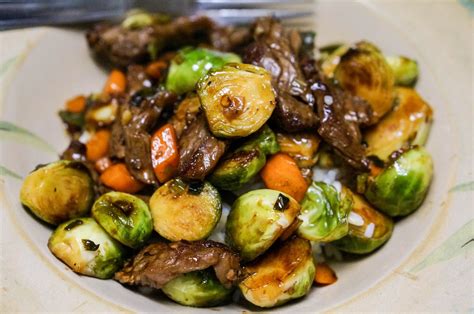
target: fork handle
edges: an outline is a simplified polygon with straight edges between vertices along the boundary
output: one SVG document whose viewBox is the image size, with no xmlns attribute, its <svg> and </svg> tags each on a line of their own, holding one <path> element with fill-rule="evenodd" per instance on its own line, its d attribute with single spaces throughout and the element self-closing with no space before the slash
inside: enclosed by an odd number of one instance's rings
<svg viewBox="0 0 474 314">
<path fill-rule="evenodd" d="M 35 0 L 16 0 L 11 1 L 0 1 L 0 30 L 32 26 L 76 23 L 97 21 L 99 20 L 119 18 L 131 7 L 132 3 L 130 0 L 96 0 L 92 1 L 88 0 L 51 0 L 47 1 Z"/>
</svg>

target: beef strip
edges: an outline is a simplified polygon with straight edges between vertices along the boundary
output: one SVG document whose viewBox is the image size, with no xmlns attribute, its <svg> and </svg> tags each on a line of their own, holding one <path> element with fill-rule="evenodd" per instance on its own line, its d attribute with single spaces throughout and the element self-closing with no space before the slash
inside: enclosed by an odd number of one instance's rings
<svg viewBox="0 0 474 314">
<path fill-rule="evenodd" d="M 222 51 L 230 51 L 239 52 L 247 45 L 251 42 L 252 38 L 251 34 L 248 27 L 241 27 L 226 26 L 222 27 L 214 27 L 209 36 L 210 44 L 214 49 Z"/>
<path fill-rule="evenodd" d="M 288 132 L 296 132 L 306 130 L 312 130 L 317 126 L 318 118 L 312 107 L 312 102 L 314 99 L 299 66 L 299 61 L 298 57 L 300 48 L 302 44 L 300 34 L 293 30 L 285 31 L 281 23 L 274 19 L 270 18 L 263 18 L 256 21 L 252 28 L 254 41 L 246 50 L 244 56 L 244 62 L 253 64 L 265 68 L 272 76 L 272 82 L 274 87 L 277 92 L 277 104 L 273 115 L 273 119 L 278 127 Z"/>
<path fill-rule="evenodd" d="M 227 145 L 226 141 L 220 140 L 213 136 L 211 132 L 209 131 L 206 120 L 203 114 L 199 114 L 183 134 L 179 141 L 179 145 L 180 159 L 178 173 L 181 177 L 190 180 L 202 180 L 213 170 L 224 153 Z"/>
<path fill-rule="evenodd" d="M 111 130 L 111 136 L 109 142 L 109 155 L 116 158 L 120 159 L 124 159 L 126 150 L 125 141 L 125 137 L 121 119 L 116 119 L 112 125 Z M 124 110 L 124 106 L 119 107 L 118 117 L 122 117 L 122 116 Z M 127 108 L 128 110 L 128 105 Z"/>
<path fill-rule="evenodd" d="M 206 269 L 210 267 L 214 268 L 217 278 L 224 286 L 229 288 L 239 280 L 240 274 L 240 261 L 239 256 L 223 244 L 207 240 L 209 241 L 184 242 L 164 243 L 162 242 L 151 244 L 140 251 L 132 260 L 127 263 L 123 269 L 115 274 L 115 279 L 124 284 L 149 286 L 158 289 L 162 288 L 165 284 L 182 274 L 194 271 Z"/>
<path fill-rule="evenodd" d="M 147 75 L 145 71 L 145 66 L 134 64 L 127 67 L 127 87 L 129 94 L 133 95 L 144 88 L 151 88 L 151 82 Z"/>
<path fill-rule="evenodd" d="M 301 65 L 314 96 L 320 121 L 317 131 L 323 140 L 335 149 L 335 150 L 348 164 L 357 169 L 361 170 L 365 170 L 368 164 L 365 154 L 365 149 L 362 144 L 362 138 L 359 125 L 368 123 L 370 121 L 372 114 L 370 105 L 359 98 L 355 98 L 338 87 L 329 83 L 325 84 L 323 78 L 316 65 L 316 60 L 308 59 Z"/>
<path fill-rule="evenodd" d="M 110 155 L 120 159 L 124 158 L 128 169 L 136 179 L 146 184 L 152 184 L 156 185 L 158 182 L 155 177 L 150 154 L 150 145 L 151 137 L 150 133 L 155 126 L 162 112 L 165 108 L 174 104 L 177 99 L 176 95 L 163 89 L 153 90 L 153 93 L 143 96 L 138 104 L 131 104 L 131 100 L 126 104 L 121 106 L 119 117 L 114 123 L 111 129 L 111 138 L 109 143 Z M 127 110 L 131 116 L 130 121 L 126 122 L 122 117 Z"/>
<path fill-rule="evenodd" d="M 201 16 L 192 16 L 190 17 L 179 17 L 165 24 L 160 24 L 137 29 L 128 29 L 124 28 L 120 25 L 102 24 L 97 24 L 87 32 L 86 37 L 90 48 L 100 57 L 115 65 L 124 67 L 131 64 L 144 62 L 150 59 L 149 45 L 153 45 L 156 50 L 177 48 L 186 45 L 196 45 L 200 43 L 209 41 L 209 34 L 211 30 L 215 28 L 214 22 L 207 17 Z"/>
<path fill-rule="evenodd" d="M 173 116 L 169 119 L 169 123 L 173 125 L 177 138 L 179 139 L 183 133 L 189 126 L 193 122 L 200 111 L 200 107 L 201 107 L 199 99 L 197 95 L 193 94 L 194 95 L 188 95 L 177 107 L 174 111 Z"/>
</svg>

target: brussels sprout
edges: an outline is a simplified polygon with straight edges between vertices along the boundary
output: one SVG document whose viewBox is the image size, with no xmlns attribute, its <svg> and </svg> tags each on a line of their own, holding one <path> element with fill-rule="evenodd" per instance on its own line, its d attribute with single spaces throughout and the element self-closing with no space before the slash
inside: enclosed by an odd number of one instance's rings
<svg viewBox="0 0 474 314">
<path fill-rule="evenodd" d="M 239 150 L 231 154 L 222 161 L 220 163 L 209 178 L 210 182 L 218 188 L 220 189 L 233 191 L 241 188 L 255 177 L 263 167 L 265 165 L 266 159 L 265 154 L 257 148 L 247 150 Z"/>
<path fill-rule="evenodd" d="M 128 29 L 138 29 L 143 28 L 151 25 L 155 22 L 154 21 L 152 14 L 145 12 L 138 12 L 135 14 L 129 15 L 122 23 L 122 27 Z"/>
<path fill-rule="evenodd" d="M 217 167 L 209 178 L 210 182 L 220 189 L 234 191 L 242 188 L 256 176 L 266 163 L 266 154 L 273 154 L 279 151 L 280 148 L 273 132 L 266 124 L 261 130 L 256 133 L 239 148 L 235 152 L 224 158 Z"/>
<path fill-rule="evenodd" d="M 280 305 L 293 299 L 302 297 L 308 293 L 312 285 L 315 274 L 315 267 L 312 255 L 311 242 L 297 237 L 294 237 L 289 240 L 272 249 L 260 259 L 245 267 L 250 275 L 240 283 L 239 287 L 244 297 L 250 302 L 260 307 L 272 307 Z"/>
<path fill-rule="evenodd" d="M 360 196 L 351 192 L 353 203 L 352 209 L 349 215 L 349 233 L 344 237 L 336 241 L 332 242 L 332 244 L 342 251 L 357 254 L 361 254 L 370 253 L 388 241 L 392 234 L 394 224 L 393 223 L 392 219 L 380 213 L 371 206 Z"/>
<path fill-rule="evenodd" d="M 75 217 L 80 217 L 86 215 L 89 211 L 92 205 L 94 198 L 93 182 L 86 168 L 82 163 L 64 160 L 60 160 L 49 164 L 34 171 L 27 176 L 24 181 L 20 191 L 20 199 L 21 203 L 30 209 L 37 217 L 46 222 L 55 225 Z"/>
<path fill-rule="evenodd" d="M 348 217 L 352 204 L 351 194 L 347 193 L 345 188 L 339 193 L 334 186 L 321 182 L 313 182 L 309 187 L 303 200 L 301 206 L 301 213 L 298 217 L 302 222 L 297 231 L 298 235 L 306 239 L 313 241 L 328 242 L 336 240 L 344 236 L 348 233 Z"/>
<path fill-rule="evenodd" d="M 152 13 L 142 10 L 136 9 L 131 11 L 127 13 L 127 17 L 123 21 L 121 25 L 124 28 L 133 30 L 142 28 L 156 24 L 161 24 L 170 21 L 170 16 L 163 14 L 156 13 Z"/>
<path fill-rule="evenodd" d="M 184 274 L 172 280 L 162 287 L 162 291 L 171 299 L 176 302 L 183 305 L 197 307 L 210 307 L 220 305 L 230 301 L 234 290 L 225 288 L 219 281 L 211 269 L 207 269 L 202 271 L 197 271 Z"/>
<path fill-rule="evenodd" d="M 178 241 L 182 240 L 195 241 L 207 238 L 210 235 L 217 224 L 221 216 L 222 209 L 220 196 L 217 190 L 208 182 L 196 182 L 188 184 L 178 178 L 166 182 L 166 184 L 157 189 L 150 199 L 150 207 L 155 229 L 161 236 L 171 241 Z"/>
<path fill-rule="evenodd" d="M 404 147 L 411 145 L 424 145 L 428 136 L 432 120 L 432 109 L 418 94 L 415 90 L 408 88 L 396 88 L 398 99 L 398 105 L 390 112 L 375 126 L 367 131 L 364 135 L 364 139 L 368 146 L 366 153 L 369 156 L 373 155 L 384 161 L 387 161 L 392 152 Z"/>
<path fill-rule="evenodd" d="M 247 64 L 241 64 L 234 63 L 223 66 L 221 69 L 212 71 L 200 79 L 197 85 L 198 89 L 198 94 L 208 122 L 210 129 L 214 135 L 222 137 L 245 137 L 255 132 L 262 127 L 270 117 L 275 107 L 275 97 L 271 82 L 271 76 L 265 69 Z"/>
<path fill-rule="evenodd" d="M 178 94 L 182 94 L 194 90 L 196 85 L 197 81 L 211 69 L 217 69 L 230 62 L 242 62 L 238 55 L 231 53 L 225 53 L 207 49 L 187 47 L 179 51 L 171 63 L 166 81 L 166 88 L 169 90 Z"/>
<path fill-rule="evenodd" d="M 394 73 L 395 77 L 395 84 L 402 86 L 412 86 L 416 83 L 419 73 L 418 67 L 418 63 L 414 60 L 403 56 L 389 56 L 385 58 Z"/>
<path fill-rule="evenodd" d="M 321 69 L 325 75 L 327 77 L 331 79 L 334 77 L 334 72 L 336 68 L 339 63 L 342 56 L 349 50 L 350 46 L 343 44 L 334 44 L 336 45 L 331 45 L 320 49 L 321 55 Z"/>
<path fill-rule="evenodd" d="M 150 212 L 146 203 L 138 197 L 126 193 L 118 192 L 110 192 L 97 199 L 92 208 L 92 215 L 101 226 L 114 238 L 123 244 L 130 247 L 135 248 L 141 247 L 151 234 L 153 230 L 153 224 Z"/>
<path fill-rule="evenodd" d="M 250 139 L 243 145 L 243 149 L 252 148 L 259 148 L 265 155 L 274 154 L 280 151 L 280 147 L 278 143 L 277 138 L 275 134 L 268 126 L 269 125 L 264 125 L 258 132 L 254 133 Z"/>
<path fill-rule="evenodd" d="M 369 178 L 365 195 L 368 201 L 377 208 L 390 216 L 402 216 L 410 214 L 420 206 L 425 197 L 432 179 L 433 167 L 432 159 L 428 152 L 422 147 L 415 147 L 403 153 L 390 165 L 375 177 Z"/>
<path fill-rule="evenodd" d="M 316 135 L 308 133 L 299 133 L 289 134 L 277 133 L 277 139 L 279 144 L 282 152 L 286 153 L 295 159 L 296 162 L 300 168 L 311 167 L 315 165 L 317 161 L 317 157 L 316 153 L 318 149 L 320 141 L 321 141 Z"/>
<path fill-rule="evenodd" d="M 58 226 L 49 239 L 48 243 L 48 247 L 55 256 L 69 266 L 74 272 L 89 276 L 105 279 L 111 278 L 116 271 L 122 267 L 123 261 L 124 248 L 115 240 L 109 236 L 93 218 L 78 218 L 67 221 Z"/>
<path fill-rule="evenodd" d="M 364 99 L 371 105 L 375 119 L 379 119 L 391 109 L 393 101 L 394 83 L 394 76 L 393 72 L 378 48 L 367 42 L 358 42 L 355 46 L 350 48 L 340 59 L 340 61 L 335 70 L 334 77 L 343 88 L 351 93 Z"/>
<path fill-rule="evenodd" d="M 278 191 L 267 189 L 260 189 L 251 191 L 240 196 L 234 203 L 228 217 L 226 225 L 226 242 L 232 247 L 240 253 L 241 258 L 245 261 L 253 260 L 267 250 L 272 244 L 293 222 L 300 210 L 300 205 L 292 197 Z"/>
</svg>

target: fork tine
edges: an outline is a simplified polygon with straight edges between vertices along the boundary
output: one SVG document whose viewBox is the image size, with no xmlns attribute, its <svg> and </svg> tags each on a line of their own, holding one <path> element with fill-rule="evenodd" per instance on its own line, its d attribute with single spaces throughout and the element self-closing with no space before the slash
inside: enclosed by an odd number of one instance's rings
<svg viewBox="0 0 474 314">
<path fill-rule="evenodd" d="M 213 19 L 222 24 L 249 24 L 253 22 L 256 18 L 268 16 L 273 16 L 280 19 L 292 19 L 304 17 L 309 16 L 314 14 L 311 10 L 305 11 L 274 10 L 270 9 L 219 9 L 217 10 L 207 10 L 199 11 L 198 13 L 208 16 Z"/>
</svg>

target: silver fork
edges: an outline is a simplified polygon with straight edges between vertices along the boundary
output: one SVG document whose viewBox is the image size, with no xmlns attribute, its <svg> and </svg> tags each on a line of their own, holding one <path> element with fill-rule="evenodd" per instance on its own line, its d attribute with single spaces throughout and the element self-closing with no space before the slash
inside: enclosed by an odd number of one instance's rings
<svg viewBox="0 0 474 314">
<path fill-rule="evenodd" d="M 242 0 L 238 1 L 228 0 L 169 0 L 165 1 L 147 0 L 16 0 L 8 1 L 0 0 L 0 30 L 28 27 L 32 26 L 73 24 L 106 20 L 116 20 L 125 15 L 127 11 L 133 8 L 139 8 L 154 12 L 161 12 L 175 16 L 196 14 L 207 15 L 222 24 L 246 24 L 258 17 L 271 15 L 283 19 L 293 19 L 310 15 L 312 12 L 309 5 L 315 0 Z"/>
</svg>

